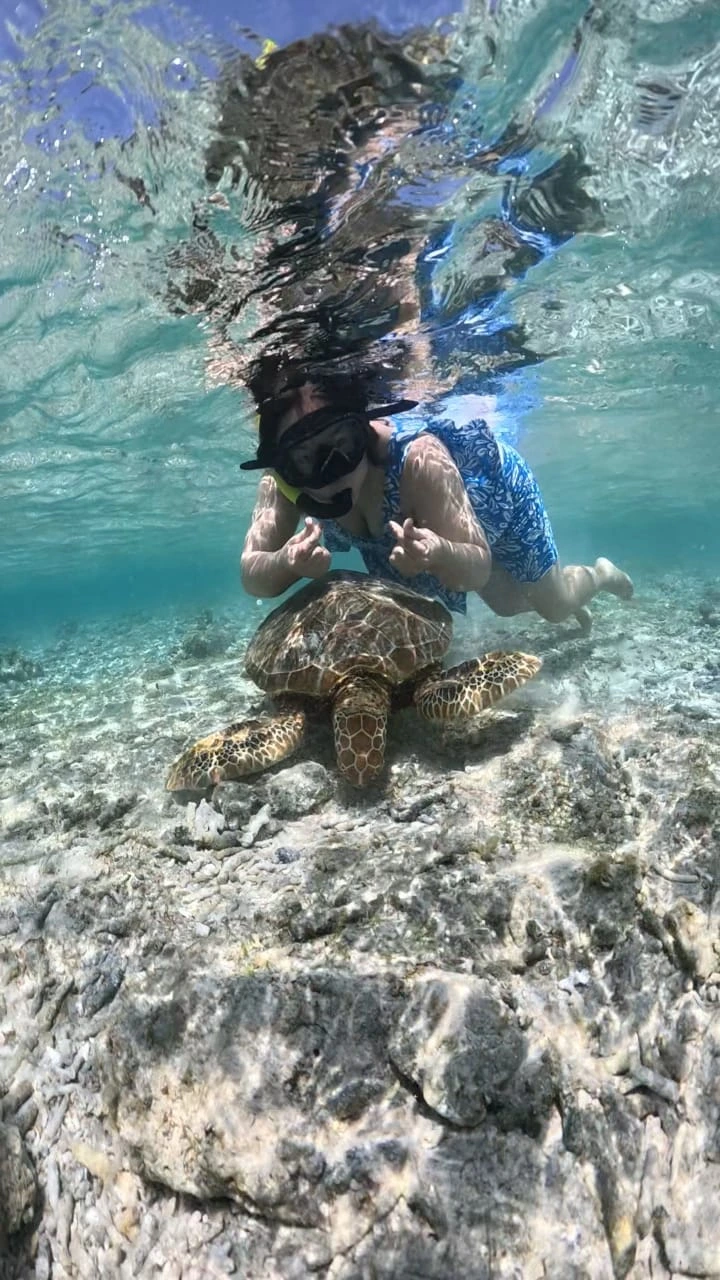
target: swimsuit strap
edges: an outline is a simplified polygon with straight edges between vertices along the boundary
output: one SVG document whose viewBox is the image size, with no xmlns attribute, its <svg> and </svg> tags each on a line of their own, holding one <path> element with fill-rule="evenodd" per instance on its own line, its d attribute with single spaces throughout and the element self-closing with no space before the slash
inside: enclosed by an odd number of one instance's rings
<svg viewBox="0 0 720 1280">
<path fill-rule="evenodd" d="M 383 522 L 386 527 L 389 520 L 396 520 L 400 514 L 400 502 L 399 498 L 400 484 L 406 453 L 409 446 L 419 435 L 428 433 L 428 425 L 425 420 L 408 421 L 406 416 L 401 423 L 397 423 L 391 418 L 392 434 L 388 443 L 388 450 L 385 468 L 386 473 L 383 500 Z"/>
<path fill-rule="evenodd" d="M 399 491 L 401 478 L 407 451 L 411 443 L 422 434 L 432 435 L 446 447 L 464 478 L 481 471 L 489 480 L 497 477 L 502 470 L 503 458 L 501 445 L 485 421 L 479 418 L 459 426 L 450 420 L 430 417 L 408 422 L 406 414 L 402 422 L 396 425 L 391 419 L 393 430 L 388 447 L 383 509 L 384 525 L 390 519 L 396 519 L 400 513 Z"/>
</svg>

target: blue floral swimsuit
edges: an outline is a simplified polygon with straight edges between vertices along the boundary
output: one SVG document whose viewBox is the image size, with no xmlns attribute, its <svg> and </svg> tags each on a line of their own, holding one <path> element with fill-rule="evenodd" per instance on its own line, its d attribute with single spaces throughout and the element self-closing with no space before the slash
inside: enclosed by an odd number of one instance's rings
<svg viewBox="0 0 720 1280">
<path fill-rule="evenodd" d="M 463 478 L 473 511 L 489 543 L 494 561 L 506 569 L 519 584 L 536 583 L 557 561 L 558 555 L 551 525 L 536 481 L 527 463 L 511 446 L 498 440 L 481 418 L 460 426 L 444 419 L 408 424 L 392 421 L 393 432 L 388 449 L 383 506 L 383 534 L 376 538 L 351 534 L 334 521 L 323 521 L 325 545 L 332 552 L 345 552 L 357 548 L 370 574 L 395 580 L 438 599 L 454 611 L 466 613 L 466 593 L 448 590 L 431 574 L 420 574 L 408 580 L 388 562 L 396 541 L 387 527 L 389 521 L 402 522 L 404 515 L 400 508 L 400 480 L 408 447 L 421 434 L 430 433 L 446 446 Z"/>
</svg>

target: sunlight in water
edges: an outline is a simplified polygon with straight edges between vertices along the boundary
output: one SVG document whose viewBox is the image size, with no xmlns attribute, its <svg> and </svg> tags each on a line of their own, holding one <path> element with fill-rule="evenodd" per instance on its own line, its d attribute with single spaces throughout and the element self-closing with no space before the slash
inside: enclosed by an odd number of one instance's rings
<svg viewBox="0 0 720 1280">
<path fill-rule="evenodd" d="M 236 558 L 254 498 L 253 480 L 236 469 L 252 444 L 250 401 L 241 384 L 249 360 L 272 335 L 288 349 L 312 353 L 329 343 L 323 308 L 332 307 L 335 340 L 384 360 L 393 391 L 477 396 L 496 430 L 522 443 L 543 482 L 565 554 L 577 558 L 601 535 L 608 552 L 639 563 L 717 573 L 718 539 L 713 511 L 718 386 L 720 29 L 708 10 L 704 21 L 685 4 L 480 3 L 408 33 L 403 9 L 392 10 L 373 37 L 391 67 L 377 92 L 348 88 L 359 52 L 348 34 L 320 36 L 323 73 L 292 40 L 274 77 L 265 32 L 135 3 L 78 3 L 23 9 L 5 29 L 0 84 L 3 250 L 0 322 L 4 336 L 0 460 L 3 476 L 2 587 L 10 623 L 236 592 Z M 297 200 L 313 188 L 329 209 L 323 224 Z"/>
</svg>

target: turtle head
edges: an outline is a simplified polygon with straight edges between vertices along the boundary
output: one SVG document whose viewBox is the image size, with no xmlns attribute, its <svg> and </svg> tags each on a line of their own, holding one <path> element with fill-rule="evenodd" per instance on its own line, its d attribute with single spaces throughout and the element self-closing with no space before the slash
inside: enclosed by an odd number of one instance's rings
<svg viewBox="0 0 720 1280">
<path fill-rule="evenodd" d="M 386 685 L 375 677 L 358 675 L 341 684 L 333 698 L 333 727 L 336 756 L 339 772 L 352 786 L 363 787 L 374 781 L 383 770 L 384 765 L 390 693 Z"/>
<path fill-rule="evenodd" d="M 217 774 L 217 751 L 212 749 L 216 744 L 209 739 L 204 739 L 185 750 L 171 766 L 166 783 L 166 790 L 170 792 L 189 791 L 206 791 L 222 779 Z"/>
</svg>

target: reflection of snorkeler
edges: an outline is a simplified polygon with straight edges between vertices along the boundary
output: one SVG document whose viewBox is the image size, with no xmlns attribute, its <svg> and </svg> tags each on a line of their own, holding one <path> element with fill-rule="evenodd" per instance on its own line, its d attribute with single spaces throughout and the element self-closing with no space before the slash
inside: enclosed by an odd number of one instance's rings
<svg viewBox="0 0 720 1280">
<path fill-rule="evenodd" d="M 416 33 L 400 40 L 365 25 L 317 35 L 265 55 L 257 66 L 247 57 L 232 65 L 223 84 L 217 137 L 206 153 L 206 174 L 213 184 L 224 175 L 239 194 L 244 223 L 261 234 L 252 264 L 229 259 L 212 231 L 207 208 L 196 213 L 195 240 L 174 258 L 184 269 L 170 285 L 176 308 L 201 310 L 214 321 L 212 372 L 224 380 L 245 382 L 251 361 L 262 351 L 322 364 L 357 353 L 380 361 L 424 397 L 444 379 L 429 373 L 433 353 L 446 359 L 445 385 L 462 362 L 464 372 L 496 370 L 537 359 L 518 328 L 508 323 L 488 341 L 472 340 L 479 327 L 466 324 L 467 308 L 479 315 L 510 282 L 574 232 L 600 227 L 600 209 L 582 188 L 586 169 L 577 147 L 571 148 L 532 180 L 519 177 L 534 139 L 534 125 L 511 127 L 489 145 L 459 137 L 449 115 L 460 81 L 445 35 Z M 429 263 L 436 264 L 451 230 L 436 207 L 415 198 L 414 191 L 464 184 L 473 174 L 478 201 L 488 193 L 477 189 L 477 174 L 488 173 L 488 184 L 505 186 L 502 214 L 480 220 L 464 238 L 472 253 L 463 255 L 463 271 L 428 290 Z M 233 342 L 230 325 L 242 326 L 242 343 Z M 456 345 L 461 334 L 472 335 L 461 352 Z"/>
<path fill-rule="evenodd" d="M 418 126 L 423 108 L 447 89 L 449 66 L 438 67 L 444 40 L 429 45 L 420 33 L 411 42 L 363 26 L 342 27 L 337 33 L 321 33 L 263 55 L 259 65 L 244 56 L 230 67 L 221 87 L 221 112 L 216 139 L 206 152 L 206 175 L 212 183 L 229 174 L 239 197 L 244 224 L 259 234 L 251 264 L 229 265 L 202 209 L 196 215 L 194 241 L 180 254 L 190 268 L 179 285 L 172 283 L 175 306 L 202 310 L 214 323 L 212 372 L 225 379 L 245 381 L 250 358 L 267 349 L 324 360 L 368 346 L 373 340 L 417 326 L 418 310 L 412 280 L 420 237 L 418 213 L 396 204 L 385 176 L 386 165 L 407 133 Z M 244 330 L 257 326 L 249 341 L 234 344 L 227 328 L 237 320 Z"/>
<path fill-rule="evenodd" d="M 260 445 L 255 466 L 266 469 L 242 556 L 244 586 L 254 595 L 275 596 L 303 576 L 320 577 L 328 570 L 332 551 L 358 548 L 372 574 L 413 579 L 413 585 L 463 611 L 467 591 L 476 591 L 495 612 L 504 616 L 532 610 L 555 623 L 575 614 L 584 630 L 590 626 L 588 603 L 599 590 L 628 598 L 632 582 L 606 558 L 591 566 L 560 566 L 550 524 L 536 483 L 525 461 L 478 421 L 459 428 L 431 417 L 406 428 L 393 420 L 399 404 L 368 412 L 368 396 L 357 380 L 328 376 L 329 369 L 361 363 L 391 384 L 394 374 L 410 385 L 407 352 L 418 354 L 418 342 L 391 346 L 387 340 L 419 326 L 422 299 L 416 260 L 433 221 L 424 208 L 401 199 L 393 175 L 393 156 L 422 110 L 454 89 L 445 67 L 445 82 L 372 33 L 355 34 L 363 74 L 339 76 L 337 61 L 324 81 L 324 61 L 300 52 L 305 106 L 288 116 L 293 50 L 279 51 L 265 60 L 256 98 L 246 90 L 227 100 L 219 144 L 208 160 L 213 179 L 242 151 L 237 177 L 252 194 L 252 181 L 273 192 L 288 233 L 271 245 L 257 281 L 238 295 L 218 271 L 216 292 L 203 295 L 202 306 L 226 323 L 238 317 L 253 298 L 262 299 L 263 322 L 244 350 L 222 349 L 223 374 L 247 382 L 260 408 Z M 548 241 L 559 243 L 581 227 L 598 226 L 597 208 L 581 188 L 584 167 L 572 151 L 517 196 L 509 183 L 503 216 L 482 223 L 481 268 L 450 301 L 457 315 L 469 300 L 476 306 L 544 255 Z M 493 169 L 530 149 L 528 133 L 508 130 L 502 140 L 457 161 L 460 173 Z M 535 358 L 508 326 L 492 352 L 491 369 Z M 273 154 L 300 162 L 272 168 Z M 320 166 L 316 138 L 317 121 L 321 127 Z M 310 517 L 296 534 L 300 514 Z"/>
<path fill-rule="evenodd" d="M 274 392 L 260 407 L 260 436 L 257 458 L 243 467 L 266 469 L 242 555 L 243 584 L 256 596 L 277 596 L 302 577 L 322 577 L 330 566 L 332 551 L 359 550 L 370 573 L 389 578 L 411 578 L 413 587 L 464 612 L 467 592 L 477 592 L 495 613 L 505 616 L 533 610 L 552 623 L 574 615 L 585 632 L 592 625 L 588 602 L 601 590 L 626 599 L 633 593 L 632 581 L 608 559 L 598 558 L 593 567 L 561 565 L 540 492 L 528 465 L 514 449 L 499 442 L 481 420 L 458 428 L 448 421 L 416 420 L 406 427 L 393 416 L 415 406 L 406 400 L 370 411 L 365 391 L 358 379 L 309 375 L 302 369 L 277 381 Z M 306 518 L 300 532 L 295 532 L 303 513 Z"/>
</svg>

